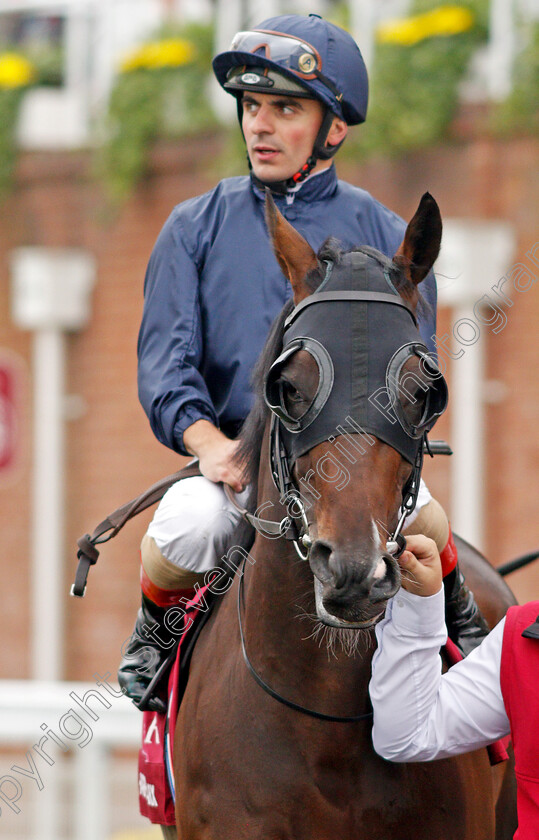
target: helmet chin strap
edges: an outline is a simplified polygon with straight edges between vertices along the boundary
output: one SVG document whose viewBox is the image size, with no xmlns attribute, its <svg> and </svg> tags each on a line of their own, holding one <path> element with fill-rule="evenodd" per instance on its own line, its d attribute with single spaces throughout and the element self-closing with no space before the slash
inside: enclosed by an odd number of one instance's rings
<svg viewBox="0 0 539 840">
<path fill-rule="evenodd" d="M 248 164 L 254 181 L 256 185 L 262 188 L 268 187 L 273 193 L 284 195 L 301 183 L 310 175 L 318 160 L 327 160 L 334 156 L 342 144 L 343 140 L 337 144 L 329 146 L 325 144 L 333 121 L 334 115 L 330 109 L 326 107 L 323 120 L 316 137 L 313 146 L 313 150 L 306 162 L 297 172 L 287 179 L 279 181 L 265 181 L 257 177 L 252 171 L 252 164 L 247 154 Z"/>
</svg>

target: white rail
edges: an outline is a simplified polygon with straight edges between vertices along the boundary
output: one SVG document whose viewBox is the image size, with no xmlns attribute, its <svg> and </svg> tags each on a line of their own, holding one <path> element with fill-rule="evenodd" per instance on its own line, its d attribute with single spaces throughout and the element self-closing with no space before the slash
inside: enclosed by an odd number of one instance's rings
<svg viewBox="0 0 539 840">
<path fill-rule="evenodd" d="M 111 792 L 113 785 L 111 753 L 117 749 L 136 749 L 140 743 L 141 715 L 121 693 L 109 674 L 96 674 L 94 683 L 19 681 L 0 681 L 0 835 L 5 838 L 23 837 L 27 840 L 104 840 L 111 836 L 112 818 Z M 137 812 L 136 789 L 133 784 L 132 813 Z M 133 780 L 136 775 L 136 763 L 133 755 Z"/>
</svg>

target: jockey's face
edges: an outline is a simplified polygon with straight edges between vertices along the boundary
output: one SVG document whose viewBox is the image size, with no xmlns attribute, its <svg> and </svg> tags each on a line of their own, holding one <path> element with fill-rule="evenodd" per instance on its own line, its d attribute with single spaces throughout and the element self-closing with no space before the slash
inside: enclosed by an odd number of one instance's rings
<svg viewBox="0 0 539 840">
<path fill-rule="evenodd" d="M 286 180 L 296 173 L 306 162 L 312 152 L 314 143 L 323 119 L 323 106 L 316 100 L 290 96 L 263 94 L 256 92 L 244 93 L 242 100 L 243 108 L 242 125 L 250 161 L 255 175 L 263 181 L 268 182 Z M 341 124 L 337 131 L 346 134 L 346 124 L 336 118 L 327 140 L 337 143 L 342 138 L 334 139 L 335 123 Z M 327 168 L 332 161 L 317 161 L 315 171 Z"/>
</svg>

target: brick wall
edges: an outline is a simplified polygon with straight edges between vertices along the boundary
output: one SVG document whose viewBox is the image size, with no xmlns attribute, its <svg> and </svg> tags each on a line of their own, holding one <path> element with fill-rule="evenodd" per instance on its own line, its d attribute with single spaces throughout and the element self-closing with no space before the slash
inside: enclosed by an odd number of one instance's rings
<svg viewBox="0 0 539 840">
<path fill-rule="evenodd" d="M 67 392 L 80 397 L 78 414 L 67 422 L 66 574 L 66 678 L 90 679 L 94 671 L 116 670 L 121 644 L 131 631 L 138 602 L 138 544 L 150 514 L 127 526 L 123 534 L 103 549 L 98 566 L 92 570 L 86 599 L 74 601 L 67 595 L 75 567 L 75 538 L 94 527 L 106 514 L 157 479 L 181 466 L 181 460 L 155 441 L 137 399 L 135 346 L 142 305 L 142 283 L 147 260 L 156 236 L 174 204 L 207 189 L 215 182 L 215 159 L 222 151 L 217 138 L 205 137 L 179 147 L 167 147 L 156 154 L 151 175 L 130 201 L 111 215 L 89 174 L 90 163 L 84 155 L 31 155 L 20 162 L 17 191 L 4 205 L 0 232 L 0 354 L 10 352 L 18 364 L 20 433 L 16 468 L 0 476 L 1 577 L 4 595 L 0 621 L 0 678 L 28 677 L 31 448 L 31 336 L 13 327 L 9 313 L 9 250 L 22 245 L 88 248 L 96 256 L 98 280 L 93 296 L 91 325 L 84 331 L 68 337 Z M 487 554 L 495 564 L 539 546 L 539 523 L 534 504 L 539 463 L 539 437 L 535 426 L 539 408 L 537 328 L 539 321 L 539 294 L 535 286 L 508 309 L 508 325 L 499 335 L 485 334 L 489 378 L 502 382 L 500 401 L 488 407 L 486 433 Z M 410 217 L 423 190 L 429 189 L 440 203 L 443 215 L 507 219 L 517 227 L 517 255 L 520 260 L 537 241 L 538 143 L 524 138 L 505 143 L 482 139 L 395 162 L 377 161 L 358 166 L 346 160 L 338 169 L 343 177 L 362 186 L 405 217 Z M 426 467 L 429 484 L 442 502 L 448 506 L 449 462 L 440 459 Z M 511 578 L 521 600 L 539 596 L 539 562 L 536 568 Z M 443 417 L 436 435 L 449 437 L 448 418 Z M 445 332 L 450 328 L 450 313 L 441 310 L 439 318 Z"/>
</svg>

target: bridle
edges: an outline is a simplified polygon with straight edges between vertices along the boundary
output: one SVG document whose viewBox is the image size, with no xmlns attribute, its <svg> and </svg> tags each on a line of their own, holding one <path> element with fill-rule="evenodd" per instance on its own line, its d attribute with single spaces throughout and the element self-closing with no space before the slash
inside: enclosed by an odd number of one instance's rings
<svg viewBox="0 0 539 840">
<path fill-rule="evenodd" d="M 274 414 L 271 421 L 270 446 L 270 457 L 273 480 L 280 493 L 280 498 L 286 498 L 297 506 L 298 516 L 286 516 L 279 522 L 263 519 L 244 509 L 240 509 L 244 517 L 258 532 L 264 535 L 280 536 L 291 540 L 300 559 L 304 561 L 308 561 L 312 542 L 308 532 L 309 526 L 305 507 L 300 494 L 292 479 L 289 468 L 289 460 L 279 433 L 279 420 Z M 238 623 L 243 659 L 248 670 L 261 689 L 278 702 L 293 710 L 316 719 L 330 722 L 347 723 L 358 722 L 372 718 L 372 711 L 357 715 L 341 716 L 326 714 L 294 702 L 278 693 L 264 680 L 251 663 L 246 646 L 242 617 L 242 611 L 245 605 L 244 578 L 246 558 L 244 557 L 240 569 L 237 597 L 237 607 Z M 405 548 L 405 541 L 401 531 L 405 518 L 413 509 L 417 500 L 423 455 L 423 446 L 418 449 L 421 454 L 417 460 L 412 473 L 413 480 L 408 482 L 410 489 L 403 498 L 401 517 L 390 541 L 386 542 L 386 550 L 395 557 L 399 556 Z M 236 499 L 228 485 L 225 485 L 225 491 L 232 502 L 238 507 Z"/>
<path fill-rule="evenodd" d="M 373 717 L 371 712 L 363 713 L 358 715 L 348 716 L 336 716 L 322 713 L 296 703 L 282 696 L 268 685 L 254 668 L 248 656 L 245 641 L 242 618 L 242 607 L 244 607 L 244 582 L 245 560 L 244 557 L 240 570 L 240 575 L 238 587 L 237 604 L 238 621 L 242 651 L 244 661 L 250 673 L 261 688 L 271 697 L 287 707 L 311 717 L 321 720 L 335 722 L 341 722 L 345 723 L 356 722 Z"/>
<path fill-rule="evenodd" d="M 269 441 L 269 456 L 272 479 L 281 500 L 286 502 L 288 513 L 280 522 L 263 519 L 255 514 L 242 510 L 243 515 L 258 532 L 266 536 L 280 536 L 291 541 L 299 558 L 304 561 L 308 560 L 312 543 L 305 504 L 293 478 L 294 459 L 287 448 L 283 433 L 298 434 L 311 424 L 322 411 L 333 386 L 333 370 L 331 360 L 324 346 L 312 338 L 303 336 L 290 342 L 272 365 L 265 381 L 265 401 L 271 412 L 271 421 Z M 272 372 L 286 361 L 298 349 L 307 349 L 315 359 L 321 372 L 321 383 L 311 406 L 299 420 L 288 419 L 278 404 L 278 398 L 271 399 L 268 395 Z M 326 260 L 326 276 L 317 291 L 300 302 L 287 317 L 284 324 L 285 332 L 296 322 L 299 316 L 316 306 L 330 306 L 336 303 L 346 304 L 360 303 L 368 305 L 375 303 L 398 308 L 411 318 L 415 329 L 418 325 L 414 313 L 396 291 L 389 272 L 395 270 L 395 265 L 371 248 L 363 248 L 358 252 L 364 258 L 373 258 L 382 266 L 388 291 L 356 290 L 345 289 L 325 290 L 334 270 L 334 261 Z M 430 452 L 426 429 L 418 435 L 411 474 L 404 488 L 396 528 L 386 541 L 386 552 L 397 558 L 404 549 L 404 539 L 401 532 L 406 518 L 411 514 L 415 507 L 419 490 L 424 451 Z"/>
<path fill-rule="evenodd" d="M 313 429 L 330 398 L 334 387 L 333 364 L 324 343 L 309 336 L 309 331 L 299 328 L 300 336 L 294 335 L 287 341 L 280 356 L 272 364 L 265 378 L 264 397 L 271 414 L 269 441 L 269 457 L 272 480 L 279 494 L 280 501 L 287 504 L 287 514 L 279 521 L 268 520 L 239 506 L 230 488 L 224 487 L 230 499 L 247 521 L 262 535 L 273 538 L 280 537 L 291 541 L 299 558 L 308 562 L 312 545 L 306 508 L 293 475 L 296 460 L 286 439 Z M 285 334 L 301 315 L 315 310 L 316 306 L 354 303 L 367 304 L 382 304 L 406 311 L 417 331 L 415 315 L 398 293 L 392 281 L 390 272 L 396 270 L 394 264 L 372 249 L 366 248 L 359 251 L 362 257 L 373 258 L 383 267 L 384 279 L 391 291 L 337 289 L 325 290 L 334 268 L 332 260 L 326 262 L 326 277 L 317 291 L 300 302 L 286 319 L 284 326 Z M 436 392 L 437 400 L 433 399 L 433 417 L 415 426 L 406 423 L 406 418 L 396 412 L 399 423 L 414 444 L 405 448 L 406 454 L 413 452 L 412 471 L 404 487 L 397 526 L 386 542 L 386 552 L 396 558 L 405 549 L 405 541 L 401 532 L 405 521 L 415 508 L 419 490 L 424 450 L 433 455 L 426 434 L 436 418 L 444 409 L 447 390 L 442 376 L 443 389 L 439 384 Z M 288 416 L 282 395 L 275 383 L 280 367 L 299 349 L 307 350 L 317 363 L 319 371 L 319 386 L 311 404 L 299 419 Z M 240 571 L 237 600 L 238 619 L 243 658 L 249 671 L 257 683 L 268 695 L 289 708 L 318 719 L 336 722 L 357 722 L 371 717 L 373 712 L 352 716 L 334 716 L 318 712 L 286 699 L 267 684 L 250 662 L 246 648 L 242 619 L 243 610 L 245 558 Z M 410 341 L 409 325 L 403 333 L 409 340 L 392 354 L 386 370 L 386 383 L 392 387 L 392 377 L 397 378 L 408 356 L 419 353 L 417 339 Z M 316 442 L 330 439 L 323 432 Z M 311 446 L 307 443 L 303 451 L 307 451 Z"/>
<path fill-rule="evenodd" d="M 293 480 L 290 468 L 290 459 L 281 437 L 279 421 L 274 414 L 271 419 L 270 436 L 270 462 L 273 481 L 281 499 L 286 499 L 289 514 L 292 507 L 296 509 L 296 515 L 288 515 L 278 523 L 278 533 L 286 539 L 291 540 L 299 558 L 304 561 L 308 561 L 312 544 L 306 510 L 302 497 Z M 397 559 L 405 548 L 405 540 L 401 533 L 405 520 L 412 512 L 416 505 L 423 462 L 424 446 L 419 446 L 412 472 L 404 489 L 397 526 L 386 542 L 386 551 Z M 269 522 L 250 514 L 249 521 L 261 533 L 268 528 Z"/>
</svg>

